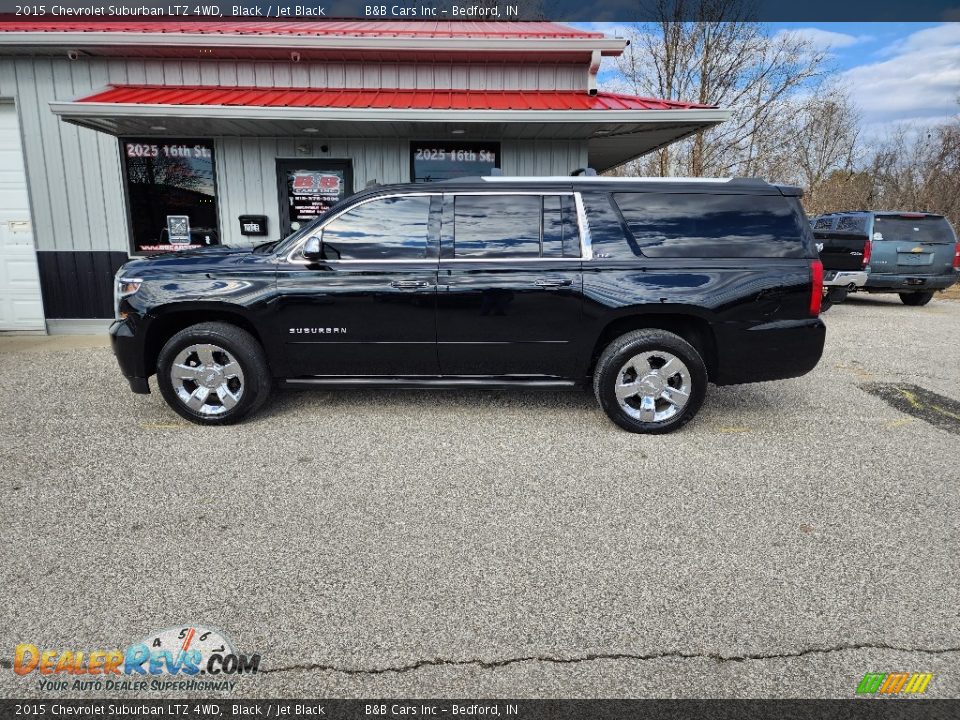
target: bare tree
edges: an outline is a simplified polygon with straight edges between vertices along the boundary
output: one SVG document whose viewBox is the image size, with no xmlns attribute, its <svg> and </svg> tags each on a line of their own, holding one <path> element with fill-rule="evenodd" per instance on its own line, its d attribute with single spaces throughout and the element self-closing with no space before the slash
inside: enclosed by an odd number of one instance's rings
<svg viewBox="0 0 960 720">
<path fill-rule="evenodd" d="M 867 170 L 873 178 L 876 205 L 886 208 L 944 213 L 955 227 L 960 227 L 960 115 L 951 120 L 929 128 L 900 127 L 876 149 Z"/>
<path fill-rule="evenodd" d="M 810 214 L 845 210 L 868 209 L 884 209 L 933 212 L 945 215 L 956 228 L 960 228 L 960 115 L 950 120 L 930 127 L 902 125 L 891 130 L 885 137 L 875 141 L 866 158 L 856 164 L 856 168 L 838 168 L 830 171 L 807 192 L 803 201 Z"/>
<path fill-rule="evenodd" d="M 782 167 L 784 179 L 794 177 L 806 190 L 806 200 L 809 205 L 816 206 L 823 186 L 828 177 L 832 177 L 835 184 L 841 178 L 852 175 L 859 156 L 860 118 L 845 89 L 839 85 L 809 96 L 795 105 L 795 110 L 787 121 L 789 135 L 783 149 L 786 155 L 785 162 L 796 164 L 796 172 L 792 173 Z M 834 185 L 830 192 L 835 193 L 837 189 Z"/>
<path fill-rule="evenodd" d="M 759 153 L 776 144 L 770 137 L 782 131 L 781 124 L 788 116 L 790 94 L 821 76 L 825 55 L 804 38 L 790 33 L 770 34 L 766 26 L 750 21 L 752 6 L 745 0 L 654 0 L 645 13 L 658 19 L 654 21 L 633 25 L 631 43 L 618 62 L 622 83 L 638 94 L 726 107 L 734 111 L 731 119 L 718 127 L 696 132 L 692 138 L 656 152 L 656 175 L 754 174 L 763 161 Z"/>
</svg>

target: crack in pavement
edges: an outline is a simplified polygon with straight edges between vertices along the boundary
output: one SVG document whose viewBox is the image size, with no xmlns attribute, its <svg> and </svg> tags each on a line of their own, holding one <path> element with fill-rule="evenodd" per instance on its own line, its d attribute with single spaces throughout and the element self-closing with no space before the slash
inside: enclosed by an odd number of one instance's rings
<svg viewBox="0 0 960 720">
<path fill-rule="evenodd" d="M 558 664 L 574 664 L 602 660 L 648 661 L 666 659 L 705 659 L 720 663 L 740 663 L 754 660 L 758 661 L 799 658 L 811 655 L 826 654 L 860 650 L 879 650 L 936 655 L 960 653 L 960 647 L 934 648 L 911 648 L 875 643 L 866 643 L 807 648 L 791 652 L 764 654 L 726 655 L 714 653 L 672 651 L 647 654 L 619 653 L 591 653 L 579 656 L 561 657 L 546 655 L 537 655 L 495 660 L 469 659 L 422 659 L 405 665 L 389 666 L 377 668 L 353 668 L 321 663 L 296 664 L 282 667 L 259 669 L 260 674 L 308 671 L 332 672 L 349 675 L 374 675 L 394 673 L 398 674 L 412 672 L 428 667 L 447 666 L 472 666 L 484 669 L 496 669 L 516 664 L 534 662 Z"/>
</svg>

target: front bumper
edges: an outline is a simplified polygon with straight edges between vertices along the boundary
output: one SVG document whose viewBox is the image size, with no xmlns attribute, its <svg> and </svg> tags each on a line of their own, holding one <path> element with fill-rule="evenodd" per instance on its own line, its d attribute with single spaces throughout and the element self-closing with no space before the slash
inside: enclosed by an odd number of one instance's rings
<svg viewBox="0 0 960 720">
<path fill-rule="evenodd" d="M 869 291 L 890 292 L 929 291 L 947 289 L 957 283 L 960 278 L 960 274 L 952 270 L 949 274 L 933 275 L 913 275 L 891 274 L 870 273 L 865 289 Z"/>
<path fill-rule="evenodd" d="M 847 287 L 862 288 L 868 281 L 868 273 L 864 271 L 828 271 L 824 277 L 823 285 L 826 287 Z"/>
<path fill-rule="evenodd" d="M 132 392 L 139 394 L 149 394 L 150 390 L 148 380 L 142 364 L 142 342 L 136 331 L 136 327 L 133 321 L 128 319 L 114 321 L 109 328 L 112 349 L 116 357 L 122 373 L 128 381 Z"/>
</svg>

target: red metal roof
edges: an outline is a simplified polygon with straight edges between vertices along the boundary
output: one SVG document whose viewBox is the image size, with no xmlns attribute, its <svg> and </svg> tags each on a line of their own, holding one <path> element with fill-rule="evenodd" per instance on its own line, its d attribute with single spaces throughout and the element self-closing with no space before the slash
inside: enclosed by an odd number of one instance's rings
<svg viewBox="0 0 960 720">
<path fill-rule="evenodd" d="M 325 37 L 406 38 L 584 39 L 605 37 L 603 33 L 582 31 L 565 25 L 549 22 L 501 22 L 345 21 L 290 22 L 279 20 L 267 20 L 252 22 L 214 21 L 186 22 L 148 21 L 111 22 L 69 21 L 0 21 L 0 32 L 61 32 L 234 35 Z"/>
<path fill-rule="evenodd" d="M 582 91 L 487 91 L 458 89 L 450 90 L 327 88 L 257 88 L 253 87 L 124 85 L 112 87 L 77 101 L 83 103 L 184 106 L 289 107 L 294 108 L 312 107 L 465 110 L 676 110 L 716 107 L 690 103 L 602 92 L 592 96 Z"/>
</svg>

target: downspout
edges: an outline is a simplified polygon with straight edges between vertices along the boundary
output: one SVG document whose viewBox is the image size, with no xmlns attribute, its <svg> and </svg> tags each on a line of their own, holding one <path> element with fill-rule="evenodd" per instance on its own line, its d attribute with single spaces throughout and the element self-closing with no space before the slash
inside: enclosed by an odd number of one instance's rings
<svg viewBox="0 0 960 720">
<path fill-rule="evenodd" d="M 597 75 L 601 64 L 601 52 L 598 50 L 593 50 L 591 54 L 591 60 L 588 68 L 587 89 L 588 95 L 593 96 L 597 95 L 598 91 Z"/>
</svg>

